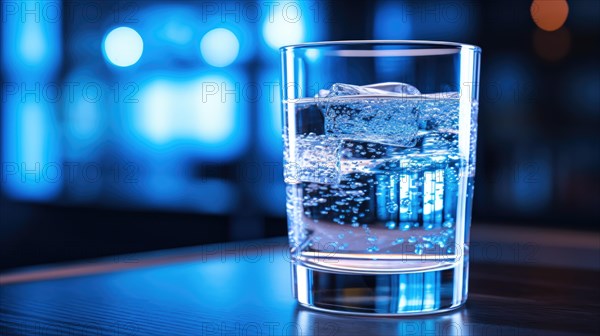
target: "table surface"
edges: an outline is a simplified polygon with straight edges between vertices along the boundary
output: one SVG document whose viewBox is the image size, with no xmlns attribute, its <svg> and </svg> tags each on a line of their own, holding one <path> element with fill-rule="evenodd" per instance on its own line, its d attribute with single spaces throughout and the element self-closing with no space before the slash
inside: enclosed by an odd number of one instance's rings
<svg viewBox="0 0 600 336">
<path fill-rule="evenodd" d="M 474 226 L 471 248 L 470 292 L 467 304 L 461 309 L 446 313 L 413 317 L 384 318 L 347 316 L 313 311 L 297 306 L 291 294 L 289 262 L 284 239 L 231 243 L 121 256 L 61 265 L 48 265 L 10 271 L 0 274 L 0 335 L 268 335 L 566 335 L 600 335 L 600 234 L 536 230 L 513 227 Z"/>
</svg>

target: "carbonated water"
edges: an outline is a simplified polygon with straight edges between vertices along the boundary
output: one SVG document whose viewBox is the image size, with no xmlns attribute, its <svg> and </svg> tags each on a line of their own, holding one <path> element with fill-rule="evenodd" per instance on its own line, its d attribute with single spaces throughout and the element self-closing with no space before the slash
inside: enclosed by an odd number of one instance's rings
<svg viewBox="0 0 600 336">
<path fill-rule="evenodd" d="M 390 84 L 364 87 L 336 83 L 330 90 L 322 90 L 321 97 L 284 102 L 288 122 L 284 131 L 285 153 L 285 179 L 287 186 L 287 210 L 290 242 L 294 261 L 307 267 L 338 272 L 399 273 L 447 269 L 464 260 L 468 252 L 465 243 L 468 227 L 473 184 L 474 160 L 468 157 L 469 149 L 475 144 L 474 129 L 462 136 L 459 131 L 459 98 L 457 93 L 422 95 L 412 87 L 389 90 Z M 469 118 L 477 112 L 477 105 L 472 103 Z M 460 141 L 467 141 L 466 151 L 459 145 Z"/>
</svg>

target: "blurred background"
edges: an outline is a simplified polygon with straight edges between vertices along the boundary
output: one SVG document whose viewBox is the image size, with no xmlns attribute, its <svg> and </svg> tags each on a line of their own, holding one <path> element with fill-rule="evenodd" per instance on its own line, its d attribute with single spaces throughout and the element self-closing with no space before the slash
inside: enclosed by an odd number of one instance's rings
<svg viewBox="0 0 600 336">
<path fill-rule="evenodd" d="M 279 46 L 321 40 L 390 39 L 445 40 L 479 45 L 483 49 L 480 91 L 479 136 L 475 201 L 473 224 L 492 223 L 503 225 L 598 230 L 600 195 L 599 187 L 600 157 L 600 70 L 599 65 L 600 1 L 499 1 L 249 1 L 2 1 L 1 16 L 2 93 L 0 127 L 0 221 L 0 269 L 28 265 L 207 243 L 286 235 L 279 91 Z"/>
</svg>

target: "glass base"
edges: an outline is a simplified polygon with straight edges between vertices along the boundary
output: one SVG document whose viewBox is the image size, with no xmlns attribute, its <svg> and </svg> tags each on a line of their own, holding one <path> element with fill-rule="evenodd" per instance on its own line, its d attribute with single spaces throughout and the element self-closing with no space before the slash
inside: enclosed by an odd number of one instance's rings
<svg viewBox="0 0 600 336">
<path fill-rule="evenodd" d="M 354 274 L 333 272 L 309 268 L 298 263 L 292 263 L 292 271 L 294 282 L 294 294 L 299 303 L 306 307 L 319 310 L 338 313 L 377 315 L 409 315 L 435 313 L 454 309 L 460 307 L 467 299 L 468 262 L 459 262 L 443 269 L 405 273 L 365 274 Z"/>
</svg>

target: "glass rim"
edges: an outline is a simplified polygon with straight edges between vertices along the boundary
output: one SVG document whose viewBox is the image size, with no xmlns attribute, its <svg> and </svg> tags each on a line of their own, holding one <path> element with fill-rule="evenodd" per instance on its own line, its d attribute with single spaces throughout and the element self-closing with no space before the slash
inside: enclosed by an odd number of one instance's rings
<svg viewBox="0 0 600 336">
<path fill-rule="evenodd" d="M 310 42 L 283 46 L 279 48 L 280 52 L 294 51 L 300 49 L 316 48 L 332 46 L 342 46 L 359 45 L 363 44 L 368 45 L 396 45 L 413 46 L 434 47 L 443 47 L 463 49 L 471 50 L 475 52 L 481 52 L 481 48 L 476 45 L 461 43 L 445 41 L 421 40 L 338 40 L 336 41 L 330 41 Z"/>
</svg>

